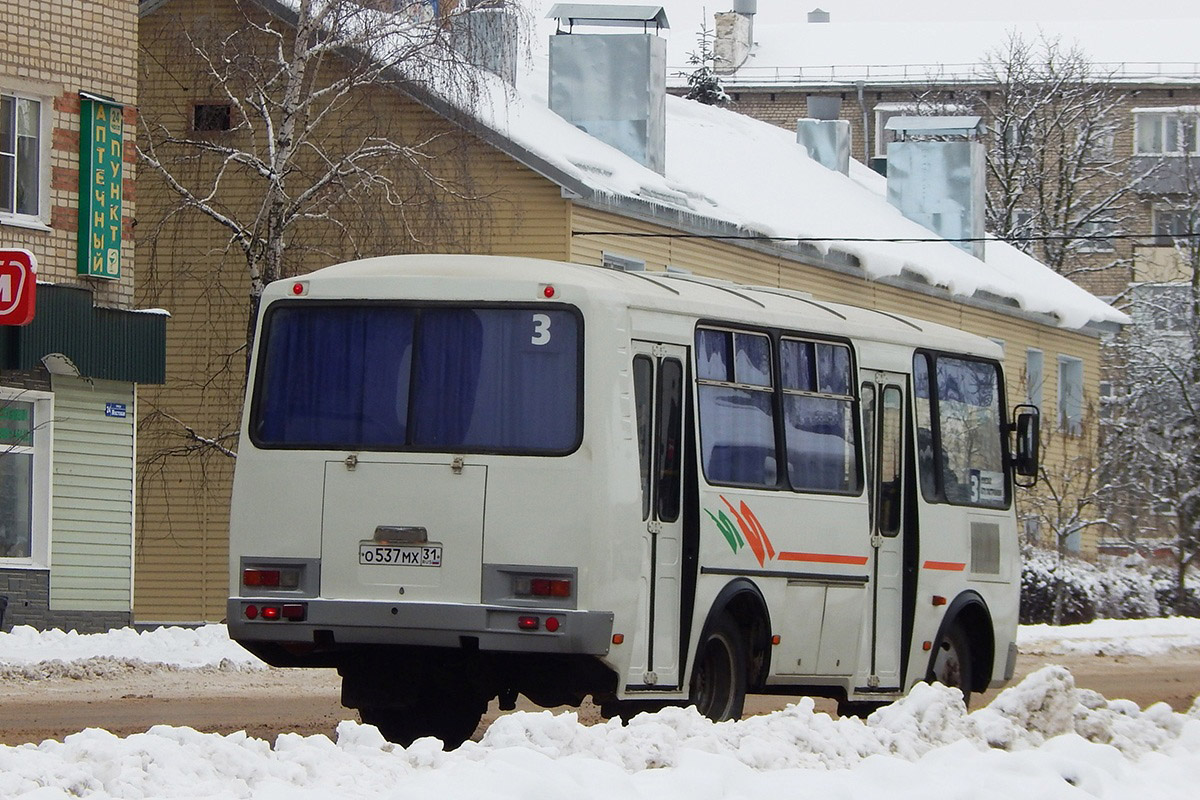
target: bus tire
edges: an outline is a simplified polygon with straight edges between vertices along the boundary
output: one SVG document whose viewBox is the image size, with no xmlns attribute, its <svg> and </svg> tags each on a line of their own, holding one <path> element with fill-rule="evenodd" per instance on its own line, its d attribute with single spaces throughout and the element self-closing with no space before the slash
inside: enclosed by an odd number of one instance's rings
<svg viewBox="0 0 1200 800">
<path fill-rule="evenodd" d="M 885 704 L 880 702 L 872 701 L 857 701 L 839 700 L 837 704 L 837 713 L 839 717 L 853 717 L 865 719 Z"/>
<path fill-rule="evenodd" d="M 698 649 L 691 682 L 689 700 L 702 715 L 714 721 L 735 720 L 742 716 L 747 686 L 747 661 L 745 641 L 741 631 L 731 616 L 723 612 L 714 619 L 703 635 Z"/>
<path fill-rule="evenodd" d="M 445 751 L 453 750 L 469 739 L 476 730 L 485 709 L 478 704 L 461 699 L 450 699 L 443 702 L 426 702 L 404 708 L 364 707 L 359 709 L 360 716 L 364 724 L 374 725 L 388 741 L 407 747 L 419 738 L 432 736 L 442 740 Z"/>
<path fill-rule="evenodd" d="M 962 693 L 965 706 L 969 708 L 973 681 L 970 641 L 962 627 L 957 622 L 946 627 L 934 647 L 926 679 L 928 683 L 938 682 L 950 687 L 958 688 Z"/>
</svg>

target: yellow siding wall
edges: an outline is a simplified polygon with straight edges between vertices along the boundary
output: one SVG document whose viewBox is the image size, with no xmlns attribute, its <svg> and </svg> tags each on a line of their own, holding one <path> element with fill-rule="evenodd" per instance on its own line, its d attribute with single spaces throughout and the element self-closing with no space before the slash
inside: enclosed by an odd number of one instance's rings
<svg viewBox="0 0 1200 800">
<path fill-rule="evenodd" d="M 140 621 L 221 620 L 227 595 L 228 519 L 233 460 L 189 436 L 187 429 L 236 451 L 244 383 L 249 284 L 245 259 L 228 241 L 228 232 L 196 212 L 178 213 L 178 202 L 158 175 L 144 167 L 137 183 L 140 195 L 139 253 L 145 267 L 137 287 L 138 303 L 167 309 L 173 315 L 168 326 L 166 386 L 143 388 L 139 431 L 140 475 L 134 618 Z M 344 141 L 384 120 L 389 134 L 410 141 L 437 135 L 440 155 L 433 168 L 456 186 L 458 197 L 423 188 L 402 211 L 377 202 L 363 204 L 343 214 L 354 240 L 333 226 L 314 224 L 299 227 L 292 234 L 288 274 L 294 275 L 354 257 L 403 252 L 475 252 L 566 259 L 569 252 L 568 206 L 558 187 L 396 92 L 380 89 L 365 93 L 338 123 Z M 217 99 L 179 35 L 194 28 L 214 32 L 246 24 L 241 13 L 227 0 L 170 3 L 142 19 L 141 115 L 149 127 L 160 123 L 186 133 L 194 102 Z M 222 202 L 243 215 L 256 198 L 253 182 L 239 175 L 222 190 Z M 180 173 L 198 183 L 213 165 L 202 161 Z M 412 185 L 412 174 L 400 174 L 400 185 Z"/>
</svg>

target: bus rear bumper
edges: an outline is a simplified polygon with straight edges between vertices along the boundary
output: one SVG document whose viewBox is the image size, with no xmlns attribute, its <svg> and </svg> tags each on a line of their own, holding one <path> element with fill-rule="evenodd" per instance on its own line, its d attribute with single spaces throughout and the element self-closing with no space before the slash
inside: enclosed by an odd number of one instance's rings
<svg viewBox="0 0 1200 800">
<path fill-rule="evenodd" d="M 574 654 L 602 656 L 608 654 L 612 638 L 613 613 L 596 611 L 519 608 L 477 604 L 330 600 L 317 598 L 233 597 L 226 603 L 229 637 L 256 651 L 254 645 L 272 643 L 297 648 L 329 649 L 349 645 L 381 645 L 462 648 L 504 652 Z"/>
</svg>

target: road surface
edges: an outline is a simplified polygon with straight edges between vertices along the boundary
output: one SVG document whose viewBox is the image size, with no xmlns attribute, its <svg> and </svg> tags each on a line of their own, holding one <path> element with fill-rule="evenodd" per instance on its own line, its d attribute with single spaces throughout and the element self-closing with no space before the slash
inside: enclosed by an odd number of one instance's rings
<svg viewBox="0 0 1200 800">
<path fill-rule="evenodd" d="M 332 735 L 339 720 L 358 718 L 340 705 L 338 675 L 330 670 L 273 670 L 240 672 L 132 670 L 118 665 L 78 675 L 29 680 L 14 674 L 0 679 L 0 743 L 9 745 L 58 739 L 88 727 L 100 727 L 120 736 L 141 732 L 156 724 L 191 727 L 201 731 L 227 733 L 245 730 L 249 735 L 273 741 L 282 732 Z M 1018 661 L 1017 680 L 1046 663 L 1062 664 L 1073 672 L 1077 685 L 1095 690 L 1110 699 L 1127 698 L 1143 707 L 1162 701 L 1183 713 L 1200 693 L 1200 650 L 1178 650 L 1163 656 L 1058 656 L 1022 655 Z M 792 698 L 770 696 L 747 699 L 746 714 L 764 713 L 785 706 Z M 594 707 L 586 706 L 579 713 L 584 722 L 600 719 Z M 498 713 L 494 703 L 475 738 Z M 818 700 L 818 710 L 833 712 L 833 702 Z M 994 692 L 973 701 L 974 708 L 986 704 Z"/>
</svg>

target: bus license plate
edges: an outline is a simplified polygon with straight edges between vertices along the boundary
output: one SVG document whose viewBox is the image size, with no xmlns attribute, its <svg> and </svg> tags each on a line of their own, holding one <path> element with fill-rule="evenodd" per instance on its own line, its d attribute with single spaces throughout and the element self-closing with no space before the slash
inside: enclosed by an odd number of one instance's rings
<svg viewBox="0 0 1200 800">
<path fill-rule="evenodd" d="M 442 547 L 438 545 L 384 545 L 369 543 L 360 544 L 359 557 L 359 565 L 386 565 L 432 567 L 441 567 Z"/>
</svg>

